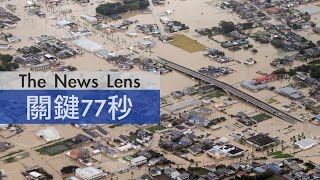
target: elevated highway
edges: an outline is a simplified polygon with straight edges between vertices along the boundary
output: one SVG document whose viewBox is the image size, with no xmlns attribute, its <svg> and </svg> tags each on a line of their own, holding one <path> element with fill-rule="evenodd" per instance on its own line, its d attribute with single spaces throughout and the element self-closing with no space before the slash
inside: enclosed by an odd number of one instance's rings
<svg viewBox="0 0 320 180">
<path fill-rule="evenodd" d="M 210 84 L 212 84 L 230 94 L 241 99 L 277 117 L 292 124 L 294 124 L 302 120 L 300 120 L 264 102 L 240 90 L 228 84 L 218 80 L 211 77 L 190 69 L 177 64 L 163 58 L 159 57 L 158 62 L 164 65 L 182 73 Z"/>
</svg>

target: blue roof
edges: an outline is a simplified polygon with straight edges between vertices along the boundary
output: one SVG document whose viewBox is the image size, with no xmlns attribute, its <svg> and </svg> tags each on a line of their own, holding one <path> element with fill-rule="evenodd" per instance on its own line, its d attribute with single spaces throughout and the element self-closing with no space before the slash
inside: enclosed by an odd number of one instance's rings
<svg viewBox="0 0 320 180">
<path fill-rule="evenodd" d="M 255 169 L 254 167 L 254 171 L 258 173 L 262 173 L 266 171 L 266 170 L 260 167 L 256 167 Z"/>
</svg>

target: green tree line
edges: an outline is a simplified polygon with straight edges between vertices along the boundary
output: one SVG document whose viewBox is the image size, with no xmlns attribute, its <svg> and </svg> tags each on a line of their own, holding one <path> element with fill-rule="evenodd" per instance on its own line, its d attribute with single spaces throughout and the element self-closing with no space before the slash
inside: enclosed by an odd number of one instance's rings
<svg viewBox="0 0 320 180">
<path fill-rule="evenodd" d="M 138 10 L 147 8 L 150 4 L 148 0 L 123 0 L 123 3 L 118 2 L 114 3 L 107 3 L 99 5 L 96 9 L 96 12 L 100 14 L 108 16 L 111 15 L 118 14 L 130 11 Z"/>
</svg>

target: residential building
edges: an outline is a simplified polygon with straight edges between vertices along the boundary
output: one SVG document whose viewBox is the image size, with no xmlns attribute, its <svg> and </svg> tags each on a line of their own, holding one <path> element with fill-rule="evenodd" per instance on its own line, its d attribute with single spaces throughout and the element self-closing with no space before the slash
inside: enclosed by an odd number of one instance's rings
<svg viewBox="0 0 320 180">
<path fill-rule="evenodd" d="M 84 168 L 77 168 L 75 171 L 76 176 L 77 176 L 83 179 L 84 180 L 97 180 L 102 178 L 106 176 L 107 175 L 103 172 L 104 171 L 93 167 L 86 167 Z"/>
<path fill-rule="evenodd" d="M 291 87 L 283 87 L 278 89 L 278 93 L 279 93 L 292 99 L 299 99 L 303 97 L 303 94 L 299 91 Z"/>
<path fill-rule="evenodd" d="M 149 174 L 153 177 L 158 176 L 162 174 L 161 171 L 161 169 L 157 167 L 152 167 L 151 169 L 150 167 Z"/>
<path fill-rule="evenodd" d="M 212 157 L 219 158 L 228 156 L 229 157 L 235 157 L 243 155 L 245 151 L 244 150 L 233 145 L 227 144 L 223 146 L 214 145 L 211 149 L 207 151 L 208 155 L 210 155 Z"/>
<path fill-rule="evenodd" d="M 49 63 L 42 63 L 44 64 L 39 64 L 31 66 L 31 70 L 34 71 L 44 71 L 51 68 L 51 64 Z"/>
<path fill-rule="evenodd" d="M 138 43 L 138 47 L 141 49 L 149 49 L 155 46 L 155 42 L 150 40 L 142 40 L 144 41 L 139 41 Z"/>
<path fill-rule="evenodd" d="M 260 148 L 261 149 L 268 146 L 275 144 L 274 140 L 270 138 L 270 137 L 265 134 L 259 133 L 261 134 L 256 135 L 246 139 L 246 142 L 256 147 L 256 148 Z"/>
<path fill-rule="evenodd" d="M 66 154 L 71 158 L 77 160 L 82 159 L 86 159 L 90 157 L 90 152 L 86 149 L 82 147 L 76 149 L 72 149 L 69 153 Z"/>
<path fill-rule="evenodd" d="M 175 179 L 180 176 L 180 173 L 174 168 L 168 168 L 164 170 L 164 173 L 168 176 L 173 179 Z"/>
<path fill-rule="evenodd" d="M 133 166 L 137 166 L 147 163 L 147 158 L 143 156 L 141 156 L 131 159 L 131 163 Z"/>
<path fill-rule="evenodd" d="M 120 146 L 119 145 L 118 150 L 122 152 L 124 151 L 127 151 L 133 148 L 131 143 L 129 143 L 122 146 Z"/>
<path fill-rule="evenodd" d="M 7 142 L 0 142 L 0 152 L 4 151 L 12 147 L 14 146 Z"/>
</svg>

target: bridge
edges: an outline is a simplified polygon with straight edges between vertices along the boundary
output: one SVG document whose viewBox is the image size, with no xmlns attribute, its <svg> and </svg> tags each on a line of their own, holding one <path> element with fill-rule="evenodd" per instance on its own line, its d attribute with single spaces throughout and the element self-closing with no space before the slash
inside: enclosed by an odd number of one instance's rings
<svg viewBox="0 0 320 180">
<path fill-rule="evenodd" d="M 302 120 L 300 120 L 264 102 L 240 90 L 228 84 L 218 80 L 211 77 L 185 67 L 172 62 L 163 58 L 159 57 L 158 62 L 175 70 L 190 76 L 192 77 L 214 85 L 219 88 L 224 90 L 224 91 L 249 103 L 279 118 L 292 124 L 294 124 Z"/>
</svg>

